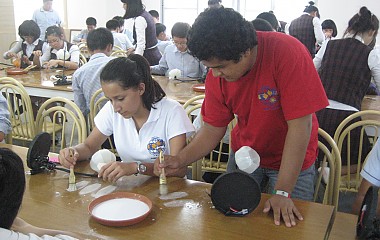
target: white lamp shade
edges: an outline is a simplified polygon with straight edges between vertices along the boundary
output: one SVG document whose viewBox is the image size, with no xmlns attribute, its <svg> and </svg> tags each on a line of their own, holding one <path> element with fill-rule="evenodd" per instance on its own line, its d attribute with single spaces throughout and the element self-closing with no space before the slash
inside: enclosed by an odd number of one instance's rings
<svg viewBox="0 0 380 240">
<path fill-rule="evenodd" d="M 116 161 L 116 157 L 114 153 L 113 153 L 107 149 L 102 149 L 98 151 L 91 157 L 90 166 L 94 171 L 99 172 L 100 168 L 99 170 L 98 166 L 103 166 L 103 164 L 105 164 Z"/>
<path fill-rule="evenodd" d="M 64 49 L 59 49 L 56 54 L 57 58 L 57 59 L 62 60 L 68 60 L 70 57 L 70 53 Z"/>
</svg>

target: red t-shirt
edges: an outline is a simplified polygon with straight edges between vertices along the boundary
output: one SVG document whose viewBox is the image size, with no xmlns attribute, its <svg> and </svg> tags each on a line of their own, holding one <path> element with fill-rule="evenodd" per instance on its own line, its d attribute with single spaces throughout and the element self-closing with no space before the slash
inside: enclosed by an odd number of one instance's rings
<svg viewBox="0 0 380 240">
<path fill-rule="evenodd" d="M 250 146 L 258 152 L 261 158 L 261 167 L 279 170 L 280 167 L 283 149 L 288 128 L 286 121 L 313 114 L 312 121 L 313 125 L 310 139 L 302 169 L 306 169 L 313 164 L 317 156 L 318 132 L 318 122 L 314 113 L 328 105 L 328 101 L 320 79 L 307 50 L 299 41 L 292 37 L 281 33 L 267 32 L 257 32 L 258 44 L 257 59 L 251 70 L 245 75 L 235 82 L 228 82 L 224 79 L 219 77 L 213 77 L 211 70 L 206 79 L 206 96 L 202 108 L 203 120 L 213 126 L 220 127 L 227 126 L 236 114 L 238 122 L 231 135 L 232 149 L 236 151 L 243 146 Z"/>
</svg>

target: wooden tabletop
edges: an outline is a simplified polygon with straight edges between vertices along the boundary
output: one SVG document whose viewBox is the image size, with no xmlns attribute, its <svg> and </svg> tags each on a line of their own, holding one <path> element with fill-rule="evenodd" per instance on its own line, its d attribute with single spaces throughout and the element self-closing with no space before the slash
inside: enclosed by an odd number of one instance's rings
<svg viewBox="0 0 380 240">
<path fill-rule="evenodd" d="M 356 225 L 358 216 L 351 214 L 344 213 L 340 212 L 337 212 L 336 215 L 333 227 L 330 234 L 330 239 L 337 240 L 352 240 L 356 239 Z"/>
<path fill-rule="evenodd" d="M 187 195 L 179 199 L 164 200 L 160 199 L 158 178 L 143 176 L 130 176 L 117 183 L 117 191 L 126 191 L 144 195 L 153 201 L 153 210 L 145 220 L 135 225 L 124 227 L 112 227 L 104 226 L 91 219 L 87 211 L 88 204 L 95 198 L 89 194 L 80 196 L 79 191 L 73 192 L 68 192 L 68 174 L 60 171 L 50 173 L 42 173 L 35 175 L 26 175 L 26 189 L 22 206 L 19 215 L 27 221 L 41 227 L 69 230 L 87 235 L 92 239 L 203 239 L 324 239 L 331 228 L 333 219 L 333 207 L 305 201 L 293 200 L 304 217 L 305 221 L 297 221 L 297 226 L 292 228 L 286 228 L 283 223 L 280 227 L 273 224 L 273 215 L 262 213 L 264 201 L 268 199 L 269 195 L 263 193 L 261 203 L 255 211 L 243 217 L 226 217 L 214 208 L 209 195 L 211 184 L 179 178 L 168 178 L 168 185 L 169 193 L 181 192 Z M 0 143 L 0 147 L 8 147 L 17 153 L 25 160 L 27 148 L 3 144 Z M 110 185 L 97 178 L 87 178 L 76 175 L 77 182 L 86 181 L 93 183 L 99 183 L 104 187 Z M 177 201 L 177 207 L 167 206 L 170 201 Z M 85 167 L 79 165 L 75 171 L 84 171 Z"/>
<path fill-rule="evenodd" d="M 28 73 L 19 75 L 7 75 L 5 70 L 0 71 L 0 77 L 11 77 L 21 82 L 31 96 L 37 96 L 50 98 L 56 96 L 61 96 L 74 101 L 74 98 L 71 85 L 65 86 L 56 86 L 51 79 L 52 76 L 62 74 L 61 70 L 52 70 L 46 69 L 44 70 L 37 70 L 29 71 Z M 177 101 L 182 104 L 191 98 L 204 93 L 194 92 L 192 88 L 193 85 L 199 83 L 196 81 L 189 81 L 183 82 L 175 80 L 169 80 L 168 77 L 162 76 L 152 76 L 160 85 L 163 89 L 167 95 L 167 97 Z M 71 76 L 74 71 L 70 70 L 65 72 L 65 76 Z"/>
<path fill-rule="evenodd" d="M 366 95 L 362 101 L 361 110 L 375 110 L 380 111 L 380 96 L 372 95 Z M 371 115 L 371 116 L 365 118 L 363 119 L 368 119 L 380 121 L 380 117 Z"/>
</svg>

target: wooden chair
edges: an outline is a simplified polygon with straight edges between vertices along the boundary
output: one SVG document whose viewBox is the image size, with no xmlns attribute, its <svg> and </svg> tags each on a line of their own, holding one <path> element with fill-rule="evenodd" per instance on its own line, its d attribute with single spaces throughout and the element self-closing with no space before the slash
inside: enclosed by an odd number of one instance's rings
<svg viewBox="0 0 380 240">
<path fill-rule="evenodd" d="M 374 143 L 379 136 L 380 130 L 380 121 L 373 119 L 380 116 L 380 111 L 372 110 L 363 110 L 355 113 L 349 116 L 341 122 L 339 126 L 338 126 L 334 135 L 334 139 L 338 146 L 339 152 L 345 151 L 347 166 L 342 166 L 342 174 L 340 188 L 341 190 L 357 192 L 361 181 L 360 172 L 362 168 L 362 159 L 367 159 L 368 153 L 363 153 L 363 142 L 368 140 L 366 137 L 366 131 L 371 132 L 371 136 L 369 136 L 370 142 Z M 355 142 L 351 142 L 351 135 L 354 130 L 360 132 L 360 138 Z M 355 158 L 351 153 L 357 150 L 358 154 Z"/>
<path fill-rule="evenodd" d="M 323 199 L 321 203 L 335 206 L 335 213 L 338 207 L 339 193 L 339 189 L 341 170 L 341 161 L 340 152 L 338 148 L 336 143 L 330 135 L 322 129 L 320 127 L 318 130 L 319 137 L 324 139 L 328 145 L 326 145 L 320 141 L 318 141 L 318 147 L 319 151 L 323 153 L 323 159 L 320 165 L 321 167 L 316 184 L 314 195 L 314 201 L 317 201 L 319 192 L 321 188 L 323 178 L 323 174 L 326 170 L 327 165 L 329 168 L 328 180 L 326 184 L 325 190 L 323 193 Z"/>
<path fill-rule="evenodd" d="M 8 136 L 7 142 L 12 144 L 12 139 L 15 139 L 23 141 L 32 141 L 36 134 L 36 129 L 31 101 L 31 100 L 27 92 L 23 86 L 20 82 L 12 78 L 8 77 L 0 78 L 0 91 L 4 94 L 8 104 L 8 109 L 10 113 L 10 119 L 12 127 L 12 134 Z"/>
<path fill-rule="evenodd" d="M 48 100 L 42 104 L 37 114 L 36 123 L 37 128 L 37 132 L 47 132 L 52 135 L 52 151 L 55 152 L 68 146 L 72 146 L 84 142 L 87 136 L 87 131 L 86 122 L 84 117 L 81 111 L 77 105 L 73 102 L 65 98 L 59 97 L 55 97 Z M 56 143 L 55 139 L 58 133 L 62 134 L 61 135 L 60 144 Z M 59 115 L 62 119 L 62 123 L 58 123 L 56 119 Z M 50 120 L 50 113 L 54 113 L 53 116 L 53 120 Z M 54 104 L 55 106 L 48 108 L 49 104 Z M 68 139 L 68 143 L 65 141 Z M 65 107 L 61 106 L 64 105 Z"/>
<path fill-rule="evenodd" d="M 102 89 L 98 89 L 93 95 L 90 101 L 90 107 L 89 120 L 88 122 L 90 123 L 89 134 L 91 131 L 95 126 L 94 119 L 96 115 L 104 105 L 105 104 L 109 101 L 105 96 L 101 96 L 103 93 Z M 109 150 L 113 152 L 117 157 L 118 155 L 116 149 L 110 137 L 108 137 L 108 144 L 110 148 Z"/>
<path fill-rule="evenodd" d="M 11 41 L 9 48 L 9 50 L 13 48 L 13 47 L 20 41 L 16 40 L 12 42 Z"/>
<path fill-rule="evenodd" d="M 80 67 L 87 63 L 87 60 L 85 56 L 81 53 L 79 55 L 79 67 Z"/>
<path fill-rule="evenodd" d="M 127 57 L 128 55 L 127 51 L 123 50 L 115 50 L 117 51 L 113 51 L 110 56 L 117 57 Z"/>
</svg>

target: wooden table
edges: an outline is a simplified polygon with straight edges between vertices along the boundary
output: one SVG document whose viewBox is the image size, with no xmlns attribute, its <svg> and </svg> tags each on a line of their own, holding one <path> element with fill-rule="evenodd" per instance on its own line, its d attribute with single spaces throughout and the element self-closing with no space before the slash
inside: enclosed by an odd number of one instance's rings
<svg viewBox="0 0 380 240">
<path fill-rule="evenodd" d="M 370 95 L 366 95 L 362 101 L 361 110 L 375 110 L 380 111 L 380 96 Z M 370 119 L 372 119 L 380 121 L 380 117 L 378 116 L 371 116 Z"/>
<path fill-rule="evenodd" d="M 357 219 L 358 217 L 356 215 L 339 212 L 337 212 L 336 215 L 333 227 L 332 228 L 330 235 L 330 239 L 335 240 L 352 240 L 356 239 L 356 227 Z"/>
<path fill-rule="evenodd" d="M 26 74 L 18 75 L 7 75 L 5 70 L 0 71 L 0 77 L 11 77 L 21 82 L 31 96 L 36 96 L 45 97 L 49 98 L 59 96 L 64 97 L 70 100 L 74 100 L 74 96 L 71 85 L 65 86 L 55 86 L 50 78 L 50 77 L 62 73 L 55 70 L 49 70 L 45 69 L 40 71 L 36 70 L 31 71 Z M 164 76 L 153 76 L 155 80 L 159 83 L 167 95 L 167 97 L 177 101 L 182 104 L 191 98 L 198 95 L 203 93 L 194 92 L 191 87 L 198 82 L 194 81 L 182 82 L 174 80 L 170 80 Z M 65 75 L 69 76 L 73 74 L 74 71 L 70 70 L 71 71 L 65 71 Z"/>
<path fill-rule="evenodd" d="M 333 220 L 334 207 L 310 202 L 295 200 L 296 205 L 303 215 L 305 220 L 297 222 L 297 226 L 292 228 L 286 228 L 283 223 L 280 227 L 273 225 L 273 216 L 262 212 L 264 202 L 268 199 L 269 195 L 263 193 L 261 203 L 255 211 L 244 217 L 226 217 L 213 207 L 209 195 L 211 184 L 179 178 L 168 178 L 168 184 L 169 192 L 184 192 L 189 195 L 180 199 L 188 204 L 177 207 L 167 207 L 163 205 L 171 200 L 160 200 L 158 178 L 143 176 L 129 176 L 117 184 L 117 191 L 127 191 L 145 195 L 153 201 L 153 209 L 146 219 L 138 224 L 126 227 L 110 227 L 101 225 L 91 219 L 87 211 L 88 204 L 94 199 L 91 195 L 81 195 L 77 192 L 67 192 L 68 182 L 68 174 L 59 171 L 52 173 L 42 173 L 35 175 L 26 175 L 26 188 L 23 205 L 20 211 L 20 216 L 30 223 L 43 227 L 69 230 L 88 235 L 92 239 L 161 239 L 165 240 L 172 239 L 303 239 L 323 239 L 330 230 Z M 3 144 L 0 143 L 0 147 L 8 147 L 17 153 L 25 160 L 27 148 Z M 102 187 L 110 185 L 97 178 L 83 178 L 77 175 L 77 181 L 87 180 L 91 183 L 101 183 Z M 83 171 L 83 166 L 77 166 L 76 171 Z"/>
</svg>

